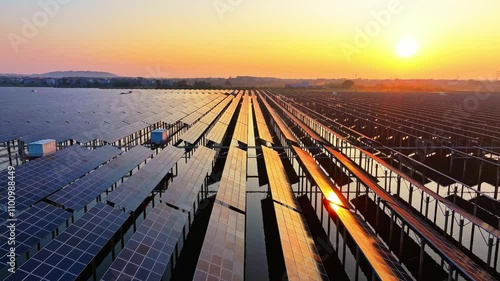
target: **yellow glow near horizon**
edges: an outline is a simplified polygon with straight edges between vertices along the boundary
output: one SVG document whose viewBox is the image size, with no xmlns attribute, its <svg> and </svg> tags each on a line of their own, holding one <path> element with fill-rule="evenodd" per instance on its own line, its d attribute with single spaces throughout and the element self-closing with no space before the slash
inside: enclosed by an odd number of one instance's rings
<svg viewBox="0 0 500 281">
<path fill-rule="evenodd" d="M 397 45 L 396 50 L 397 53 L 400 57 L 405 58 L 409 58 L 415 55 L 418 51 L 420 47 L 419 43 L 416 39 L 407 37 L 400 40 Z"/>
<path fill-rule="evenodd" d="M 112 72 L 118 75 L 146 77 L 159 74 L 167 78 L 192 77 L 233 77 L 242 75 L 289 78 L 435 78 L 454 78 L 460 75 L 463 79 L 495 76 L 500 67 L 500 33 L 498 15 L 500 1 L 488 0 L 465 1 L 445 0 L 438 1 L 428 0 L 358 0 L 342 1 L 320 0 L 313 3 L 309 1 L 295 1 L 293 6 L 286 0 L 267 1 L 263 0 L 241 1 L 220 0 L 202 1 L 195 5 L 192 1 L 164 0 L 134 1 L 108 0 L 104 6 L 99 0 L 77 1 L 26 0 L 22 1 L 0 1 L 0 37 L 0 73 L 17 73 L 24 74 L 71 70 L 88 70 Z M 415 45 L 402 43 L 401 51 L 397 51 L 397 43 L 410 33 L 421 46 L 415 51 Z M 47 8 L 40 7 L 41 2 L 64 3 L 45 16 Z M 160 70 L 151 74 L 150 69 Z"/>
</svg>

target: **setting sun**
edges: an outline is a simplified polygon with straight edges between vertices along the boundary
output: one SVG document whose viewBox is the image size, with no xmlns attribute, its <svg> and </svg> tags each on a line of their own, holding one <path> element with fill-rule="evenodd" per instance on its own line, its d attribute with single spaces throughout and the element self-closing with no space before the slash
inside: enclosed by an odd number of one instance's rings
<svg viewBox="0 0 500 281">
<path fill-rule="evenodd" d="M 396 49 L 397 54 L 401 57 L 404 58 L 408 58 L 414 56 L 418 51 L 420 47 L 419 42 L 413 38 L 402 38 L 398 43 Z"/>
</svg>

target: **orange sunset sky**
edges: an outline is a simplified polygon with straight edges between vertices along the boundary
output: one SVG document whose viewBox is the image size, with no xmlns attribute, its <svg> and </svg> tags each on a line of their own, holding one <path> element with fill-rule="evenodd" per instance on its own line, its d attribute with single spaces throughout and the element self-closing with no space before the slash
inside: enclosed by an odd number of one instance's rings
<svg viewBox="0 0 500 281">
<path fill-rule="evenodd" d="M 500 0 L 457 1 L 453 0 L 351 0 L 347 1 L 253 0 L 108 0 L 104 1 L 92 0 L 1 0 L 0 5 L 0 73 L 28 74 L 64 70 L 83 70 L 106 71 L 124 76 L 203 77 L 225 77 L 241 75 L 266 76 L 289 78 L 348 77 L 376 78 L 492 78 L 500 68 Z"/>
</svg>

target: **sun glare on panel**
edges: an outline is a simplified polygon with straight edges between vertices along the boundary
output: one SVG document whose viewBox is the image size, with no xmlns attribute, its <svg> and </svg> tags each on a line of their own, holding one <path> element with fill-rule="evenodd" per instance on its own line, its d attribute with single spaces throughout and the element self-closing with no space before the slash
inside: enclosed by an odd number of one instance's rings
<svg viewBox="0 0 500 281">
<path fill-rule="evenodd" d="M 339 209 L 339 208 L 343 207 L 343 203 L 342 202 L 336 193 L 332 192 L 330 192 L 327 197 L 326 199 L 329 201 L 331 206 L 336 213 Z"/>
</svg>

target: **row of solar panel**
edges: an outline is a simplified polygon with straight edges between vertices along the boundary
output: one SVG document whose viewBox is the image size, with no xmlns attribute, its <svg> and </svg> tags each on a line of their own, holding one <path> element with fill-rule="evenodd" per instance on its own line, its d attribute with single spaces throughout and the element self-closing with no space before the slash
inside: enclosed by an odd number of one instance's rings
<svg viewBox="0 0 500 281">
<path fill-rule="evenodd" d="M 201 137 L 205 133 L 208 128 L 232 99 L 232 97 L 227 97 L 218 105 L 209 112 L 187 131 L 179 138 L 190 144 L 195 144 Z"/>
<path fill-rule="evenodd" d="M 79 95 L 81 96 L 70 95 L 70 98 L 57 96 L 57 102 L 50 103 L 45 96 L 50 94 L 42 91 L 34 97 L 30 93 L 30 102 L 38 101 L 33 105 L 23 103 L 24 112 L 31 112 L 20 117 L 18 111 L 13 111 L 12 108 L 19 108 L 21 100 L 13 99 L 11 103 L 6 103 L 5 112 L 6 124 L 0 126 L 6 130 L 0 129 L 0 142 L 10 141 L 22 136 L 23 141 L 28 142 L 48 138 L 53 138 L 59 141 L 70 139 L 86 142 L 97 138 L 101 139 L 108 138 L 111 143 L 116 137 L 102 134 L 111 134 L 112 131 L 127 127 L 132 124 L 138 123 L 134 126 L 153 124 L 167 117 L 161 114 L 169 108 L 175 108 L 198 105 L 193 111 L 206 104 L 213 101 L 213 96 L 206 94 L 199 95 L 183 94 L 168 94 L 150 93 L 126 95 L 118 95 L 118 93 L 109 94 Z M 161 102 L 157 99 L 150 99 L 153 97 L 161 97 Z M 125 131 L 132 133 L 131 128 Z M 143 120 L 149 120 L 146 124 Z"/>
<path fill-rule="evenodd" d="M 273 139 L 268 126 L 266 120 L 260 107 L 260 105 L 258 101 L 257 96 L 253 96 L 253 100 L 252 102 L 256 120 L 257 122 L 257 126 L 259 138 L 267 142 L 272 144 L 273 143 Z"/>
<path fill-rule="evenodd" d="M 411 280 L 411 278 L 377 236 L 364 221 L 357 217 L 347 208 L 348 204 L 345 198 L 336 192 L 334 185 L 310 154 L 298 147 L 292 145 L 294 152 L 302 166 L 324 195 L 331 203 L 342 223 L 367 259 L 380 279 Z M 324 279 L 325 275 L 323 266 L 310 259 L 311 254 L 316 257 L 318 252 L 314 249 L 307 249 L 309 245 L 314 245 L 312 241 L 305 243 L 311 237 L 308 233 L 296 228 L 300 223 L 286 226 L 289 221 L 301 221 L 304 226 L 306 225 L 301 214 L 289 208 L 295 203 L 290 200 L 291 196 L 279 188 L 272 196 L 275 201 L 274 206 L 277 218 L 281 241 L 289 280 L 302 280 L 308 271 L 312 280 L 319 280 Z M 277 170 L 270 165 L 273 161 L 267 161 L 266 157 L 278 161 L 279 155 L 270 152 L 268 148 L 262 147 L 268 174 L 276 174 Z M 288 128 L 281 123 L 278 116 L 264 99 L 265 104 L 278 125 L 279 129 L 292 144 L 297 140 L 286 136 Z M 289 243 L 294 240 L 289 236 L 301 237 L 305 235 L 305 239 L 298 239 L 298 243 Z M 299 253 L 309 253 L 309 257 L 305 257 L 300 260 L 292 257 L 300 257 Z M 302 250 L 296 251 L 298 244 Z M 271 192 L 273 192 L 270 177 Z M 295 121 L 299 126 L 301 122 Z M 276 187 L 280 183 L 275 183 Z M 274 170 L 269 172 L 270 168 Z"/>
<path fill-rule="evenodd" d="M 154 208 L 129 241 L 105 274 L 102 280 L 168 280 L 177 257 L 182 247 L 186 232 L 186 227 L 189 223 L 187 214 L 163 204 L 159 204 Z M 206 174 L 210 171 L 215 151 L 200 146 L 192 156 L 188 163 L 165 192 L 162 198 L 168 203 L 180 207 L 192 206 L 196 199 L 201 187 L 205 180 Z"/>
<path fill-rule="evenodd" d="M 204 147 L 198 147 L 187 164 L 179 173 L 172 183 L 168 187 L 162 197 L 165 202 L 188 212 L 192 211 L 202 186 L 205 182 L 206 177 L 211 170 L 216 153 L 214 150 Z"/>
<path fill-rule="evenodd" d="M 229 106 L 225 111 L 221 117 L 207 135 L 207 139 L 217 144 L 222 144 L 225 135 L 229 125 L 232 119 L 241 99 L 242 94 L 238 94 L 236 98 L 234 98 Z"/>
<path fill-rule="evenodd" d="M 119 149 L 109 146 L 105 146 L 94 150 L 89 150 L 80 146 L 71 146 L 48 156 L 31 161 L 25 165 L 19 166 L 16 170 L 16 211 L 19 212 L 25 210 L 31 205 L 60 189 L 93 170 L 104 163 L 122 153 Z M 8 202 L 7 192 L 0 194 L 0 204 L 6 205 Z M 6 187 L 8 178 L 5 176 L 2 180 Z M 2 174 L 8 172 L 3 170 Z"/>
<path fill-rule="evenodd" d="M 10 276 L 8 280 L 75 280 L 91 262 L 98 253 L 122 225 L 128 217 L 126 214 L 101 203 L 99 203 L 56 238 L 19 268 L 14 275 Z M 19 217 L 19 243 L 18 254 L 22 254 L 31 248 L 53 231 L 64 221 L 70 217 L 70 213 L 43 202 L 38 204 Z M 131 204 L 140 204 L 145 198 L 143 188 L 149 193 L 168 172 L 183 154 L 183 150 L 173 147 L 169 147 L 162 152 L 131 177 L 138 178 L 150 177 L 147 183 L 139 185 L 141 190 L 130 190 L 137 187 L 129 179 L 117 190 L 128 191 L 117 193 L 113 198 L 113 191 L 108 198 L 115 203 L 122 199 L 128 203 L 123 204 L 132 209 Z M 142 148 L 135 148 L 107 164 L 124 164 L 136 157 L 143 160 L 152 153 L 149 149 Z M 90 185 L 94 182 L 92 178 L 98 178 L 104 174 L 97 172 L 107 166 L 104 166 L 88 176 L 96 175 L 85 182 Z M 137 203 L 131 202 L 130 198 L 122 198 L 123 193 L 127 196 L 133 195 Z M 1 240 L 3 248 L 7 247 L 6 240 Z M 126 183 L 133 186 L 127 189 Z M 140 171 L 148 171 L 147 175 Z M 213 154 L 209 161 L 213 161 Z"/>
<path fill-rule="evenodd" d="M 72 184 L 48 197 L 48 199 L 68 209 L 75 211 L 81 210 L 90 202 L 96 198 L 105 191 L 152 155 L 154 153 L 149 149 L 141 146 L 137 146 L 93 172 Z"/>
<path fill-rule="evenodd" d="M 152 150 L 139 146 L 118 157 L 107 164 L 72 184 L 49 197 L 49 199 L 74 210 L 79 210 L 87 204 L 114 183 L 120 179 L 152 154 Z M 43 202 L 40 202 L 20 215 L 17 219 L 16 254 L 19 256 L 31 249 L 58 227 L 67 219 L 72 215 L 70 213 Z M 9 248 L 6 238 L 2 237 L 0 240 L 1 249 L 6 253 Z M 6 256 L 2 256 L 2 261 L 6 260 Z"/>
<path fill-rule="evenodd" d="M 247 164 L 247 152 L 235 146 L 231 146 L 229 149 L 216 197 L 216 200 L 245 212 L 246 210 L 246 186 Z"/>
<path fill-rule="evenodd" d="M 173 146 L 169 146 L 160 152 L 157 156 L 131 177 L 117 189 L 113 191 L 107 196 L 106 200 L 114 205 L 125 209 L 131 212 L 135 211 L 144 201 L 149 194 L 151 194 L 154 189 L 175 166 L 178 161 L 184 154 L 184 150 Z"/>
<path fill-rule="evenodd" d="M 25 280 L 49 280 L 54 281 L 58 280 L 65 281 L 76 280 L 108 243 L 111 239 L 119 230 L 129 217 L 129 214 L 120 211 L 102 203 L 99 203 L 48 244 L 25 263 L 18 268 L 15 273 L 10 275 L 6 280 L 18 281 Z"/>
</svg>

